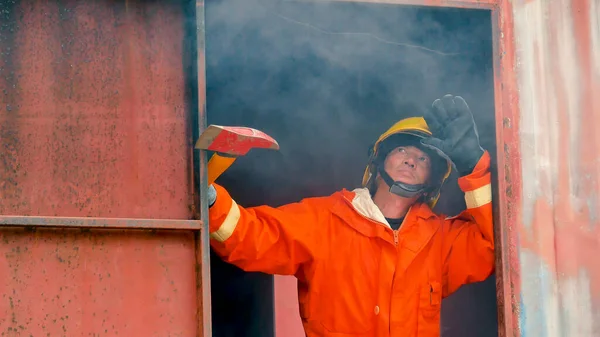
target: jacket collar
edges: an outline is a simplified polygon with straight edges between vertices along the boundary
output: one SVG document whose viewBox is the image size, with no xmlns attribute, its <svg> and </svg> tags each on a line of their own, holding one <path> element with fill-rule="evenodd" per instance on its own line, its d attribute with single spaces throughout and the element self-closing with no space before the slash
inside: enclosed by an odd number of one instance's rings
<svg viewBox="0 0 600 337">
<path fill-rule="evenodd" d="M 350 200 L 354 210 L 363 216 L 391 228 L 378 206 L 373 201 L 369 191 L 367 188 L 357 188 L 350 192 L 347 192 L 345 197 Z M 408 209 L 407 216 L 416 210 L 416 216 L 425 219 L 436 217 L 435 213 L 425 204 L 415 204 Z"/>
<path fill-rule="evenodd" d="M 351 203 L 354 209 L 363 216 L 380 223 L 386 226 L 391 228 L 378 206 L 374 202 L 371 197 L 370 193 L 367 188 L 359 188 L 352 191 L 354 193 L 354 197 L 351 199 Z"/>
</svg>

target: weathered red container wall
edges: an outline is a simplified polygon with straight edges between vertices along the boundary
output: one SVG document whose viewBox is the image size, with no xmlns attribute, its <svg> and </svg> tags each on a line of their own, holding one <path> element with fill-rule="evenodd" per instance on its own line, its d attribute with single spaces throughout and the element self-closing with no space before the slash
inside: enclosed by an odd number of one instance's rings
<svg viewBox="0 0 600 337">
<path fill-rule="evenodd" d="M 183 63 L 185 49 L 182 5 L 171 3 L 82 2 L 0 1 L 0 183 L 0 215 L 70 216 L 132 218 L 190 219 L 193 202 L 190 115 L 184 94 L 186 70 Z M 600 125 L 600 9 L 597 0 L 525 1 L 459 1 L 426 1 L 427 5 L 474 7 L 488 6 L 496 12 L 497 103 L 498 159 L 500 233 L 499 290 L 504 336 L 592 336 L 600 334 L 600 270 L 595 258 L 600 255 L 599 192 L 600 165 L 598 161 L 600 142 L 595 126 Z M 0 262 L 0 331 L 8 335 L 164 335 L 168 334 L 195 335 L 197 331 L 196 307 L 195 246 L 192 232 L 59 229 L 30 230 L 18 227 L 0 230 L 3 258 Z M 127 221 L 133 225 L 153 226 L 153 222 Z M 28 218 L 31 222 L 48 223 L 46 218 Z M 170 222 L 175 228 L 195 224 Z M 18 219 L 2 217 L 3 225 Z M 115 221 L 104 219 L 97 224 L 109 225 Z M 75 227 L 93 224 L 78 220 Z"/>
<path fill-rule="evenodd" d="M 158 218 L 189 218 L 192 190 L 190 178 L 191 136 L 186 99 L 185 76 L 183 64 L 184 30 L 182 6 L 178 4 L 130 4 L 127 8 L 125 2 L 95 2 L 71 1 L 60 4 L 37 1 L 18 1 L 13 7 L 4 9 L 1 27 L 2 110 L 0 127 L 2 146 L 1 176 L 2 184 L 1 214 Z"/>
<path fill-rule="evenodd" d="M 116 227 L 197 228 L 197 222 L 183 221 L 193 217 L 192 145 L 191 116 L 186 79 L 185 53 L 196 46 L 186 46 L 185 11 L 195 10 L 179 2 L 75 1 L 0 1 L 0 215 L 0 224 L 33 223 L 44 226 L 50 223 L 76 227 L 66 229 L 19 227 L 0 227 L 0 331 L 2 335 L 65 336 L 109 335 L 134 336 L 197 336 L 196 244 L 193 231 L 125 230 L 88 228 L 100 226 Z M 48 216 L 71 217 L 91 217 L 83 219 L 47 219 Z M 181 221 L 145 221 L 136 219 L 172 219 Z M 36 218 L 23 218 L 19 216 L 40 216 Z"/>
<path fill-rule="evenodd" d="M 600 198 L 600 137 L 598 130 L 600 123 L 600 3 L 594 0 L 571 0 L 549 1 L 507 1 L 502 7 L 506 26 L 503 37 L 512 43 L 501 56 L 506 67 L 499 71 L 505 74 L 505 91 L 512 92 L 504 102 L 505 119 L 498 123 L 504 130 L 504 154 L 507 159 L 507 169 L 500 178 L 505 180 L 507 189 L 501 192 L 506 202 L 503 216 L 509 219 L 505 233 L 509 233 L 502 255 L 509 275 L 503 287 L 510 290 L 513 301 L 517 303 L 513 308 L 514 321 L 507 334 L 527 336 L 599 336 L 600 332 Z M 515 83 L 509 80 L 514 72 Z"/>
</svg>

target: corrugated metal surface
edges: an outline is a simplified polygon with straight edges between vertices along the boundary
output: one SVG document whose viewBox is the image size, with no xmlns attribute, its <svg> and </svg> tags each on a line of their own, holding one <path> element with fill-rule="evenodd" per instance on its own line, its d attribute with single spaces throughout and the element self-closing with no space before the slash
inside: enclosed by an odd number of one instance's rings
<svg viewBox="0 0 600 337">
<path fill-rule="evenodd" d="M 181 221 L 193 217 L 192 144 L 190 109 L 187 85 L 185 30 L 187 5 L 178 2 L 72 1 L 0 1 L 0 211 L 2 224 L 21 225 L 26 227 L 0 227 L 0 334 L 10 336 L 195 336 L 201 324 L 197 318 L 197 270 L 196 243 L 193 231 L 157 231 L 156 228 L 198 229 L 199 222 Z M 147 227 L 153 230 L 119 230 L 88 227 Z M 32 229 L 31 225 L 52 225 L 89 228 L 44 228 Z M 171 219 L 162 223 L 155 219 Z"/>
<path fill-rule="evenodd" d="M 599 224 L 600 200 L 600 137 L 597 130 L 600 122 L 600 4 L 594 0 L 574 0 L 542 1 L 513 1 L 517 87 L 519 98 L 518 145 L 521 173 L 520 186 L 513 185 L 513 192 L 519 192 L 518 233 L 518 255 L 520 271 L 520 288 L 517 292 L 520 301 L 519 324 L 522 336 L 600 336 L 600 228 Z"/>
</svg>

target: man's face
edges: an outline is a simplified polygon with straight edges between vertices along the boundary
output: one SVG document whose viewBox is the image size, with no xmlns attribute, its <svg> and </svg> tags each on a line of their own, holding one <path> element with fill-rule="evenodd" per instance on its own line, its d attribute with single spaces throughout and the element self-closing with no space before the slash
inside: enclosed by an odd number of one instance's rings
<svg viewBox="0 0 600 337">
<path fill-rule="evenodd" d="M 384 163 L 385 170 L 394 181 L 399 181 L 408 184 L 421 184 L 426 183 L 429 178 L 431 167 L 431 159 L 427 154 L 416 147 L 412 146 L 402 146 L 396 148 L 389 153 Z"/>
</svg>

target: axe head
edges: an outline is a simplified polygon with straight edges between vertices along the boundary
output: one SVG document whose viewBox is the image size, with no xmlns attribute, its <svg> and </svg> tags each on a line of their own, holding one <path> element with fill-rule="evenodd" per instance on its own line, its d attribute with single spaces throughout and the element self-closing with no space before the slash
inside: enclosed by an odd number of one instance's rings
<svg viewBox="0 0 600 337">
<path fill-rule="evenodd" d="M 262 131 L 246 127 L 221 126 L 217 125 L 209 125 L 200 136 L 194 148 L 207 150 L 229 155 L 234 156 L 241 156 L 246 154 L 250 149 L 255 148 L 271 149 L 278 150 L 279 148 L 277 141 Z"/>
</svg>

